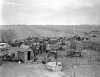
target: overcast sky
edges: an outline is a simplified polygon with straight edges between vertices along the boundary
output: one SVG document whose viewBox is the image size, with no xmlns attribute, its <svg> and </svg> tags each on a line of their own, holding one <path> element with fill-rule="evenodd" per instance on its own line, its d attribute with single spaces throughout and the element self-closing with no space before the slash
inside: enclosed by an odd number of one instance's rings
<svg viewBox="0 0 100 77">
<path fill-rule="evenodd" d="M 0 26 L 2 23 L 2 0 L 0 0 Z M 0 27 L 1 29 L 1 25 Z"/>
<path fill-rule="evenodd" d="M 62 25 L 67 25 L 71 24 L 71 25 L 75 24 L 73 25 L 80 24 L 100 24 L 100 0 L 3 0 L 2 11 L 2 19 L 3 23 L 1 24 L 32 24 L 35 25 L 33 24 L 49 25 L 47 24 L 52 25 L 59 25 L 64 24 Z"/>
</svg>

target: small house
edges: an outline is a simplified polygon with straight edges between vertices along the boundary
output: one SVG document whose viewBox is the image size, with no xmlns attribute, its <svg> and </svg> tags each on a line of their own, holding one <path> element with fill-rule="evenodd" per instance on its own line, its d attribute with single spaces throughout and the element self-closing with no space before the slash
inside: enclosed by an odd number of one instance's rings
<svg viewBox="0 0 100 77">
<path fill-rule="evenodd" d="M 28 61 L 30 61 L 34 58 L 34 54 L 32 50 L 29 48 L 28 49 L 22 48 L 12 47 L 14 48 L 12 48 L 8 51 L 10 56 L 13 55 L 14 55 L 13 59 L 16 60 L 20 60 L 25 63 Z"/>
<path fill-rule="evenodd" d="M 20 60 L 25 63 L 30 61 L 33 60 L 34 56 L 34 54 L 32 50 L 31 49 L 27 49 L 21 48 L 17 51 L 17 56 L 18 60 Z"/>
</svg>

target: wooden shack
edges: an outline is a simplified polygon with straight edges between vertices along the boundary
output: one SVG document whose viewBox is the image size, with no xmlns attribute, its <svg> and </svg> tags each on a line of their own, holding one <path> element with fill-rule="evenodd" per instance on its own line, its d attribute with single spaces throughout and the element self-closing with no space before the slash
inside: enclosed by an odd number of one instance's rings
<svg viewBox="0 0 100 77">
<path fill-rule="evenodd" d="M 10 53 L 7 55 L 11 56 L 13 54 L 14 55 L 13 60 L 20 60 L 25 63 L 32 60 L 34 58 L 34 54 L 32 50 L 29 48 L 25 49 L 25 48 L 14 47 L 12 48 L 8 51 Z"/>
<path fill-rule="evenodd" d="M 30 49 L 19 48 L 21 49 L 17 51 L 17 56 L 19 61 L 20 60 L 25 63 L 26 63 L 33 60 L 34 56 L 34 54 L 32 50 Z"/>
</svg>

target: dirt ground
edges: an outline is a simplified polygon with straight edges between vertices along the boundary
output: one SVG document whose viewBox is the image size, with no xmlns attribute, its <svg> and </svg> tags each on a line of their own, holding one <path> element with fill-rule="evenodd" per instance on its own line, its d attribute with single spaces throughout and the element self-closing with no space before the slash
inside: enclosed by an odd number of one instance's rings
<svg viewBox="0 0 100 77">
<path fill-rule="evenodd" d="M 94 61 L 95 58 L 91 57 L 93 58 L 91 58 L 87 56 L 88 57 L 78 58 L 79 57 L 69 58 L 70 57 L 65 58 L 62 60 L 63 64 L 63 68 L 62 72 L 54 72 L 47 70 L 48 69 L 44 66 L 46 65 L 40 64 L 20 64 L 16 63 L 12 62 L 14 63 L 7 62 L 0 66 L 0 77 L 100 77 L 100 66 L 98 62 Z"/>
<path fill-rule="evenodd" d="M 74 59 L 76 58 L 72 59 L 68 58 L 66 60 L 66 65 L 63 70 L 62 72 L 56 72 L 48 71 L 45 66 L 46 65 L 38 64 L 26 64 L 10 63 L 6 63 L 1 66 L 0 67 L 0 77 L 100 77 L 100 66 L 96 64 L 85 64 L 88 62 L 84 60 L 83 62 L 82 59 Z M 77 62 L 81 61 L 81 64 L 75 64 L 76 62 L 75 60 L 79 61 Z"/>
<path fill-rule="evenodd" d="M 67 57 L 66 64 L 64 66 L 64 71 L 63 72 L 67 75 L 64 77 L 100 77 L 100 73 L 99 75 L 100 69 L 100 65 L 97 64 L 99 63 L 88 62 L 88 60 L 86 59 L 81 59 L 75 58 L 77 59 L 73 58 L 75 59 L 69 59 L 71 58 L 68 59 Z M 64 59 L 64 61 L 65 61 L 65 60 Z M 67 76 L 68 75 L 70 76 Z"/>
<path fill-rule="evenodd" d="M 23 64 L 11 63 L 7 63 L 1 66 L 0 67 L 0 77 L 56 77 L 54 76 L 59 77 L 60 77 L 65 73 L 57 72 L 58 73 L 50 71 L 46 70 L 45 66 L 41 64 Z"/>
</svg>

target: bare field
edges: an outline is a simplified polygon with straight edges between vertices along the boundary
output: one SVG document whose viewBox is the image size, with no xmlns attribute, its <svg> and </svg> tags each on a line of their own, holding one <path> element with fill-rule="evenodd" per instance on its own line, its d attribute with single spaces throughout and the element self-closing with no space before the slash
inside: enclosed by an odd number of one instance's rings
<svg viewBox="0 0 100 77">
<path fill-rule="evenodd" d="M 15 30 L 16 34 L 17 34 L 17 38 L 25 38 L 31 35 L 31 36 L 38 37 L 61 37 L 65 36 L 68 37 L 68 38 L 73 36 L 75 32 L 79 33 L 88 32 L 93 30 L 100 30 L 99 27 L 100 29 L 100 26 L 99 25 L 93 26 L 95 25 L 4 25 L 4 28 L 2 29 L 11 29 Z"/>
</svg>

